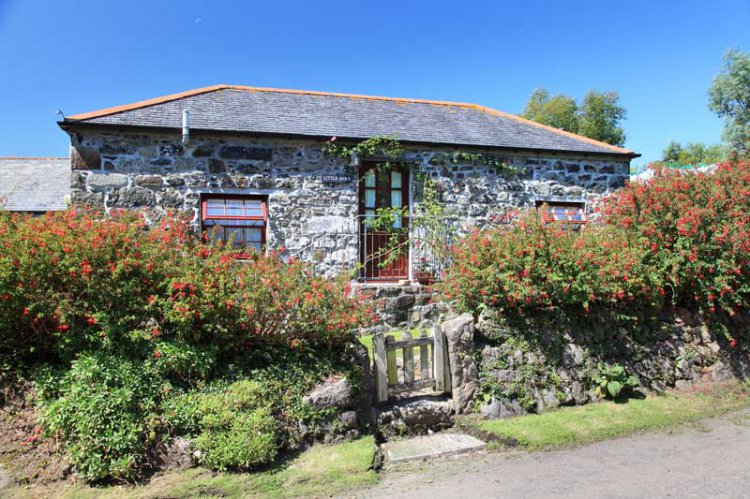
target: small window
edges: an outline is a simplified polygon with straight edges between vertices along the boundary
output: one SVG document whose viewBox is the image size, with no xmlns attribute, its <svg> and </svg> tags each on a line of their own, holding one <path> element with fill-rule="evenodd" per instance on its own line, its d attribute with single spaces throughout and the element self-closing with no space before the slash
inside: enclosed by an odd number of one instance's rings
<svg viewBox="0 0 750 499">
<path fill-rule="evenodd" d="M 212 196 L 203 197 L 202 204 L 202 223 L 203 229 L 213 240 L 231 244 L 238 249 L 251 248 L 259 252 L 263 251 L 265 244 L 265 238 L 267 222 L 267 203 L 265 198 L 259 197 L 237 196 Z"/>
<path fill-rule="evenodd" d="M 585 202 L 570 202 L 548 201 L 538 200 L 536 203 L 536 209 L 546 206 L 547 213 L 551 216 L 554 221 L 566 225 L 575 230 L 577 230 L 585 226 L 587 220 L 585 212 Z"/>
</svg>

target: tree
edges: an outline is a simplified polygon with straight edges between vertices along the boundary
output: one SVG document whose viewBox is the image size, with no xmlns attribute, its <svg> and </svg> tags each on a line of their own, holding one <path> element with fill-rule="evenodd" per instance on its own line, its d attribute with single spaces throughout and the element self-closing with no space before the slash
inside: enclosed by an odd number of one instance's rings
<svg viewBox="0 0 750 499">
<path fill-rule="evenodd" d="M 522 115 L 527 119 L 575 133 L 578 131 L 579 125 L 578 107 L 574 99 L 568 96 L 562 95 L 551 97 L 549 93 L 546 89 L 541 88 L 534 91 L 531 96 Z"/>
<path fill-rule="evenodd" d="M 724 63 L 719 73 L 714 79 L 709 90 L 709 108 L 725 120 L 723 138 L 732 148 L 745 153 L 750 147 L 750 54 L 744 53 L 738 49 L 732 49 L 724 56 Z"/>
<path fill-rule="evenodd" d="M 543 87 L 534 91 L 530 97 L 523 112 L 524 117 L 534 121 L 616 145 L 623 145 L 625 138 L 624 131 L 619 125 L 620 121 L 625 118 L 626 110 L 618 104 L 619 97 L 616 92 L 604 92 L 588 91 L 580 107 L 573 98 L 565 95 L 550 96 L 549 92 Z"/>
<path fill-rule="evenodd" d="M 623 128 L 618 125 L 626 116 L 626 109 L 618 104 L 619 96 L 616 92 L 598 92 L 591 90 L 586 95 L 581 105 L 581 118 L 578 133 L 585 136 L 614 145 L 621 146 L 625 143 L 625 136 Z"/>
<path fill-rule="evenodd" d="M 662 161 L 675 163 L 679 165 L 692 165 L 717 163 L 723 161 L 726 155 L 725 147 L 719 144 L 713 145 L 708 145 L 701 143 L 688 143 L 684 146 L 674 141 L 672 141 L 664 150 L 662 156 Z"/>
</svg>

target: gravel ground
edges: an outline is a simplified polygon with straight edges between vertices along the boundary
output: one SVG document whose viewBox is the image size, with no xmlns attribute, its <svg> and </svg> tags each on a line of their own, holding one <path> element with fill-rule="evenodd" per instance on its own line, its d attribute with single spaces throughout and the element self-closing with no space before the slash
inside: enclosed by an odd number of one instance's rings
<svg viewBox="0 0 750 499">
<path fill-rule="evenodd" d="M 348 496 L 361 497 L 460 498 L 495 497 L 597 497 L 750 497 L 750 408 L 742 411 L 681 428 L 635 435 L 564 450 L 531 453 L 518 451 L 494 454 L 482 453 L 422 463 L 384 472 L 378 486 Z"/>
</svg>

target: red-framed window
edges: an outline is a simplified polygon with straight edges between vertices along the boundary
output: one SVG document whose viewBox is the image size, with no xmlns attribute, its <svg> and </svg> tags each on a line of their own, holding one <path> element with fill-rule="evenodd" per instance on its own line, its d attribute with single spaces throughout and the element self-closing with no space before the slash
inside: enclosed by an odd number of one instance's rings
<svg viewBox="0 0 750 499">
<path fill-rule="evenodd" d="M 203 229 L 213 240 L 231 244 L 237 248 L 252 248 L 259 252 L 264 251 L 266 240 L 267 216 L 267 201 L 265 197 L 257 196 L 233 195 L 204 195 L 201 202 L 202 224 Z"/>
<path fill-rule="evenodd" d="M 567 225 L 571 228 L 576 230 L 584 227 L 588 220 L 585 211 L 585 202 L 544 201 L 540 200 L 536 202 L 536 208 L 539 209 L 545 206 L 547 212 L 555 222 Z"/>
</svg>

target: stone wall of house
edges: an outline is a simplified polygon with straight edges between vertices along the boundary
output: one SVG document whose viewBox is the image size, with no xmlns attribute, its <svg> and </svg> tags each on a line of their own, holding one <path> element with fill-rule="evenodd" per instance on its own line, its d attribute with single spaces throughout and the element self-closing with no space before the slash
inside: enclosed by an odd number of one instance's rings
<svg viewBox="0 0 750 499">
<path fill-rule="evenodd" d="M 205 193 L 250 194 L 265 196 L 268 201 L 267 245 L 276 249 L 285 248 L 284 254 L 315 262 L 317 271 L 328 276 L 356 269 L 358 258 L 358 202 L 357 177 L 343 161 L 325 157 L 321 141 L 288 140 L 231 136 L 205 136 L 195 133 L 188 146 L 182 145 L 178 134 L 141 134 L 82 129 L 71 133 L 72 204 L 88 204 L 107 210 L 118 208 L 140 209 L 153 221 L 170 212 L 180 212 L 191 218 L 197 228 L 200 224 L 200 196 Z M 464 231 L 487 223 L 510 208 L 532 206 L 538 199 L 586 201 L 589 208 L 603 195 L 624 185 L 629 173 L 629 161 L 604 157 L 542 154 L 508 154 L 499 156 L 504 162 L 518 167 L 518 174 L 502 174 L 495 167 L 447 162 L 443 159 L 451 150 L 409 150 L 406 158 L 433 180 L 440 199 Z M 391 326 L 414 324 L 418 314 L 422 323 L 438 316 L 427 304 L 418 304 L 409 297 L 426 293 L 407 289 L 398 296 L 383 296 L 377 291 L 377 304 L 384 301 L 383 322 Z M 413 205 L 420 204 L 420 181 L 415 181 L 412 190 Z"/>
</svg>

